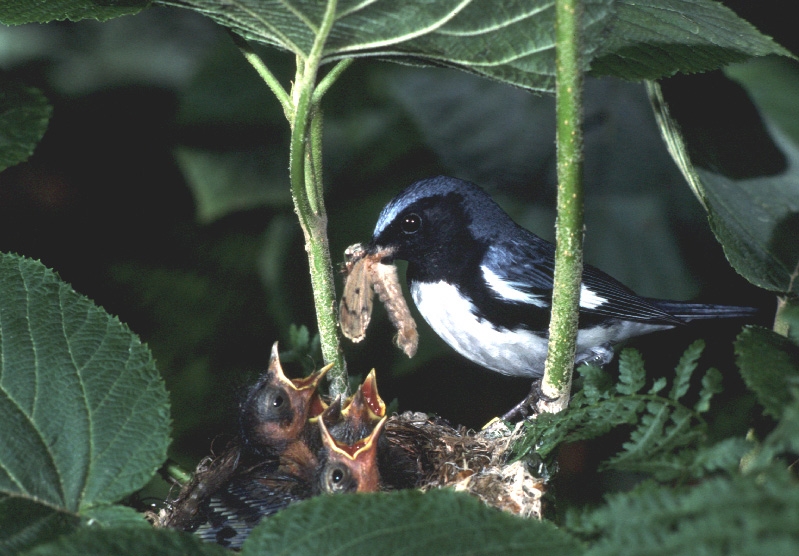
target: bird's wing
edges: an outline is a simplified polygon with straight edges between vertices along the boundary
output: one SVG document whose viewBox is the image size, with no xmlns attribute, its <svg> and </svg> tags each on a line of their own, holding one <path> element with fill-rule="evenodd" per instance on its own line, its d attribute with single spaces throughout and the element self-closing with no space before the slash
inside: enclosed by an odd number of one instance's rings
<svg viewBox="0 0 799 556">
<path fill-rule="evenodd" d="M 505 300 L 531 304 L 541 308 L 550 307 L 554 270 L 554 245 L 530 234 L 523 241 L 507 240 L 490 247 L 485 256 L 481 269 L 489 287 Z M 683 324 L 681 320 L 659 308 L 646 299 L 637 295 L 631 290 L 607 274 L 589 265 L 585 265 L 583 270 L 580 308 L 582 313 L 655 324 Z"/>
<path fill-rule="evenodd" d="M 589 265 L 585 265 L 583 271 L 581 301 L 581 311 L 616 318 L 654 324 L 668 324 L 675 325 L 684 324 L 684 321 L 661 309 L 645 298 L 639 296 L 618 281 L 601 271 Z"/>
</svg>

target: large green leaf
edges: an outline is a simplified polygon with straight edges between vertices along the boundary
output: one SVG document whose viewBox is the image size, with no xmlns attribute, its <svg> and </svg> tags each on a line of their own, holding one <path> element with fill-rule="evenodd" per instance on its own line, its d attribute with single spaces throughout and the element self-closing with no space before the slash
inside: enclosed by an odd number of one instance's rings
<svg viewBox="0 0 799 556">
<path fill-rule="evenodd" d="M 4 556 L 10 556 L 37 544 L 49 541 L 73 530 L 78 526 L 79 520 L 76 516 L 42 504 L 32 500 L 0 494 L 0 553 Z"/>
<path fill-rule="evenodd" d="M 409 0 L 398 2 L 361 2 L 357 0 L 338 1 L 335 21 L 323 51 L 325 61 L 349 57 L 379 56 L 412 62 L 455 67 L 534 90 L 552 91 L 554 84 L 554 2 L 550 0 L 506 0 L 502 2 L 475 2 L 468 0 Z M 157 0 L 163 4 L 187 7 L 205 14 L 249 40 L 270 44 L 304 57 L 310 53 L 326 4 L 316 0 L 296 0 L 288 2 L 276 0 Z M 587 0 L 584 4 L 585 44 L 588 51 L 593 51 L 610 13 L 611 0 Z"/>
<path fill-rule="evenodd" d="M 714 69 L 729 63 L 769 54 L 791 56 L 789 52 L 756 30 L 753 26 L 720 3 L 712 0 L 615 0 L 614 5 L 615 11 L 610 32 L 604 36 L 592 66 L 592 72 L 599 75 L 612 75 L 628 79 L 655 79 L 670 76 L 678 71 L 690 73 Z"/>
<path fill-rule="evenodd" d="M 0 447 L 0 508 L 14 507 L 17 498 L 53 511 L 74 516 L 119 499 L 145 485 L 165 458 L 170 421 L 167 395 L 148 348 L 124 325 L 75 291 L 39 262 L 4 253 L 0 257 Z M 16 517 L 3 511 L 0 517 L 12 520 Z M 9 524 L 0 522 L 0 531 Z"/>
<path fill-rule="evenodd" d="M 139 12 L 149 4 L 151 0 L 49 0 L 43 1 L 21 0 L 4 0 L 0 5 L 0 23 L 11 25 L 30 23 L 44 23 L 56 20 L 69 20 L 76 21 L 89 18 L 104 21 L 112 18 Z"/>
<path fill-rule="evenodd" d="M 24 161 L 30 156 L 46 130 L 51 113 L 51 108 L 45 96 L 37 88 L 26 86 L 17 82 L 10 82 L 3 79 L 0 83 L 0 171 Z"/>
<path fill-rule="evenodd" d="M 87 528 L 51 543 L 39 546 L 25 553 L 26 556 L 98 556 L 121 555 L 174 556 L 223 556 L 231 553 L 218 545 L 204 542 L 197 537 L 186 533 L 170 530 L 134 527 L 103 528 Z"/>
<path fill-rule="evenodd" d="M 336 6 L 336 18 L 323 51 L 324 61 L 350 57 L 378 56 L 413 62 L 454 67 L 533 90 L 552 92 L 554 83 L 554 0 L 507 0 L 491 2 L 460 0 L 377 2 L 342 0 Z M 711 0 L 662 0 L 643 2 L 623 0 L 587 0 L 582 3 L 584 29 L 582 42 L 586 67 L 598 55 L 594 69 L 599 74 L 611 74 L 628 78 L 655 78 L 681 71 L 697 71 L 718 68 L 724 64 L 770 53 L 789 55 L 786 51 L 723 6 Z M 155 0 L 162 4 L 187 7 L 207 15 L 249 40 L 270 44 L 305 58 L 310 54 L 327 2 L 313 0 Z"/>
<path fill-rule="evenodd" d="M 780 419 L 786 407 L 793 399 L 790 386 L 799 382 L 799 348 L 789 340 L 767 329 L 752 326 L 744 329 L 736 339 L 735 348 L 737 363 L 746 384 L 755 393 L 766 414 Z"/>
<path fill-rule="evenodd" d="M 295 556 L 326 554 L 345 554 L 352 556 L 411 554 L 417 555 L 494 554 L 501 555 L 520 554 L 575 555 L 579 553 L 579 543 L 549 523 L 523 519 L 488 507 L 469 495 L 446 490 L 423 493 L 414 490 L 386 493 L 323 496 L 299 503 L 262 522 L 245 542 L 242 551 L 244 556 L 289 554 Z"/>
<path fill-rule="evenodd" d="M 725 74 L 744 86 L 759 108 L 770 120 L 791 138 L 793 142 L 799 144 L 799 102 L 797 102 L 797 91 L 799 91 L 799 63 L 795 60 L 779 57 L 770 56 L 751 60 L 745 63 L 730 65 L 724 69 Z"/>
<path fill-rule="evenodd" d="M 796 277 L 799 266 L 799 167 L 799 146 L 773 126 L 765 124 L 739 86 L 714 74 L 669 79 L 661 85 L 652 83 L 648 85 L 658 121 L 670 152 L 697 197 L 707 211 L 712 230 L 723 247 L 726 256 L 735 269 L 753 284 L 773 291 L 799 293 L 799 282 Z"/>
</svg>

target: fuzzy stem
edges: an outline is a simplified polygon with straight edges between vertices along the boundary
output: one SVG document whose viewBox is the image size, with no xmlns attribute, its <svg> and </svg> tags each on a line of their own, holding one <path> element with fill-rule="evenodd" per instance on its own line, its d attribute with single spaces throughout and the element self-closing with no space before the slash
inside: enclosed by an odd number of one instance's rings
<svg viewBox="0 0 799 556">
<path fill-rule="evenodd" d="M 318 106 L 322 95 L 348 65 L 339 63 L 323 80 L 324 86 L 316 92 L 316 81 L 325 42 L 335 20 L 336 0 L 329 0 L 312 48 L 307 58 L 297 57 L 297 69 L 291 99 L 293 106 L 291 123 L 290 160 L 289 166 L 292 196 L 296 212 L 304 234 L 323 356 L 325 363 L 334 362 L 334 367 L 328 374 L 331 395 L 345 394 L 347 389 L 347 376 L 345 363 L 339 340 L 332 265 L 327 234 L 327 217 L 322 196 L 321 147 L 322 116 Z"/>
<path fill-rule="evenodd" d="M 269 69 L 263 61 L 255 52 L 249 44 L 237 34 L 230 32 L 230 36 L 245 58 L 253 67 L 273 93 L 280 103 L 286 117 L 290 122 L 293 116 L 293 108 L 291 104 L 291 100 L 287 92 L 282 86 L 279 81 Z"/>
<path fill-rule="evenodd" d="M 582 71 L 579 52 L 581 0 L 556 0 L 556 95 L 558 188 L 557 197 L 556 252 L 550 335 L 542 392 L 557 402 L 540 404 L 540 408 L 546 411 L 556 412 L 568 406 L 575 357 L 582 264 L 583 222 L 582 158 Z"/>
</svg>

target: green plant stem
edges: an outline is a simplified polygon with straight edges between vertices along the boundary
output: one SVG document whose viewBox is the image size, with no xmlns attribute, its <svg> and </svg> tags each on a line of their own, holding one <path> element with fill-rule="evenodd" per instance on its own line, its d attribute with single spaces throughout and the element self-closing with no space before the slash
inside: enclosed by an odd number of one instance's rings
<svg viewBox="0 0 799 556">
<path fill-rule="evenodd" d="M 547 410 L 558 411 L 568 405 L 575 354 L 582 265 L 583 221 L 582 161 L 582 70 L 580 60 L 580 26 L 581 0 L 556 0 L 556 95 L 558 191 L 557 198 L 556 245 L 552 314 L 549 331 L 550 337 L 542 387 L 543 394 L 551 398 L 555 398 L 559 401 Z"/>
<path fill-rule="evenodd" d="M 326 363 L 333 362 L 335 367 L 328 373 L 331 395 L 346 394 L 347 378 L 345 363 L 339 340 L 332 265 L 327 234 L 327 217 L 323 201 L 321 167 L 321 147 L 322 115 L 318 105 L 323 94 L 348 65 L 340 63 L 326 76 L 320 89 L 316 90 L 316 82 L 325 42 L 335 20 L 336 0 L 329 0 L 312 48 L 307 58 L 297 57 L 297 68 L 294 85 L 290 97 L 293 108 L 291 112 L 290 171 L 291 188 L 295 209 L 304 234 L 323 356 Z"/>
<path fill-rule="evenodd" d="M 290 122 L 293 117 L 293 108 L 289 94 L 282 86 L 279 81 L 269 69 L 263 61 L 255 52 L 249 44 L 237 34 L 230 32 L 230 36 L 245 58 L 253 67 L 273 93 L 280 103 L 286 117 Z"/>
<path fill-rule="evenodd" d="M 165 471 L 167 476 L 177 481 L 181 485 L 185 484 L 192 478 L 192 473 L 187 471 L 175 462 L 171 460 L 165 463 L 163 468 Z"/>
<path fill-rule="evenodd" d="M 315 105 L 319 105 L 322 97 L 343 72 L 354 62 L 354 58 L 348 58 L 338 62 L 319 82 L 314 91 L 312 102 Z"/>
<path fill-rule="evenodd" d="M 320 107 L 322 97 L 348 66 L 352 63 L 352 59 L 341 60 L 316 84 L 317 77 L 323 54 L 325 42 L 335 20 L 337 0 L 329 0 L 312 47 L 307 57 L 297 55 L 295 81 L 289 95 L 263 61 L 243 39 L 231 33 L 232 37 L 244 56 L 255 69 L 279 101 L 290 124 L 291 130 L 289 167 L 292 197 L 296 213 L 304 234 L 323 358 L 326 363 L 335 362 L 334 368 L 327 374 L 331 395 L 346 394 L 348 385 L 345 360 L 340 346 L 332 263 L 327 232 L 327 217 L 324 203 L 322 169 L 322 113 Z"/>
</svg>

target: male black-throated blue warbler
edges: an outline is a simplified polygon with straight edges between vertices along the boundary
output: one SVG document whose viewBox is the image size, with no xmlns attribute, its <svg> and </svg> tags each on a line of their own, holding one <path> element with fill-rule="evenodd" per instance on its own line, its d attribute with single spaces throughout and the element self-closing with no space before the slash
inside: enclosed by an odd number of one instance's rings
<svg viewBox="0 0 799 556">
<path fill-rule="evenodd" d="M 386 253 L 383 262 L 399 259 L 408 261 L 407 278 L 412 297 L 420 312 L 435 332 L 459 353 L 478 364 L 506 375 L 539 378 L 543 375 L 547 346 L 554 264 L 554 246 L 518 225 L 478 186 L 456 178 L 441 176 L 416 182 L 392 199 L 381 212 L 367 251 L 371 253 Z M 756 311 L 752 308 L 667 301 L 641 297 L 608 275 L 586 264 L 582 275 L 579 326 L 575 364 L 590 363 L 604 365 L 613 358 L 612 345 L 632 337 L 681 325 L 690 320 L 750 316 Z"/>
</svg>

